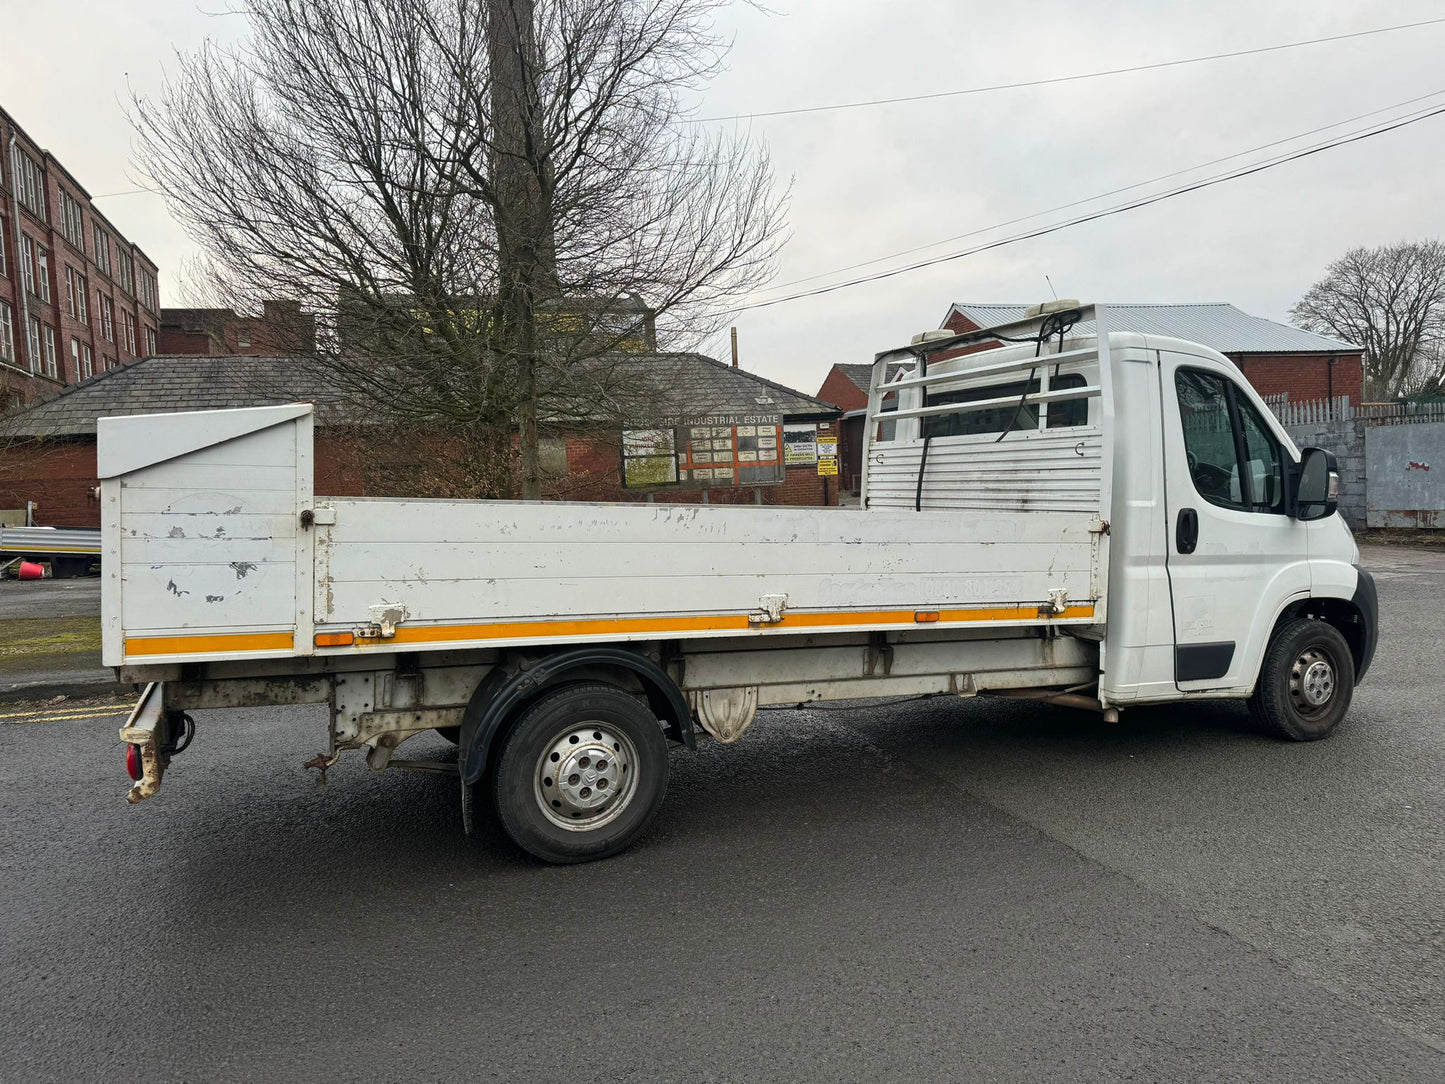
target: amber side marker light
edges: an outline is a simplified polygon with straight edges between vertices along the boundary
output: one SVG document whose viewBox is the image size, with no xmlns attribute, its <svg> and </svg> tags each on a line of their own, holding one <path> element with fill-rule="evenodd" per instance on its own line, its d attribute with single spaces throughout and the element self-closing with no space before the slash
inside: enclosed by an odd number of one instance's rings
<svg viewBox="0 0 1445 1084">
<path fill-rule="evenodd" d="M 940 621 L 940 616 L 938 612 L 934 611 L 928 612 L 920 611 L 914 613 L 914 619 L 916 623 L 931 623 Z"/>
<path fill-rule="evenodd" d="M 354 632 L 341 632 L 321 633 L 315 634 L 314 641 L 316 647 L 329 647 L 352 646 L 355 641 Z"/>
</svg>

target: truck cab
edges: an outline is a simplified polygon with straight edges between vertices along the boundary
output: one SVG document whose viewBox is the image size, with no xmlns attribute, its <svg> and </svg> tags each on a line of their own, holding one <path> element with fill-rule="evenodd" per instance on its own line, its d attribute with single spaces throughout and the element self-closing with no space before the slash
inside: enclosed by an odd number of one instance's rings
<svg viewBox="0 0 1445 1084">
<path fill-rule="evenodd" d="M 1107 510 L 1107 608 L 1096 634 L 1101 649 L 1099 701 L 1116 707 L 1197 698 L 1266 698 L 1284 714 L 1260 711 L 1270 729 L 1292 737 L 1322 736 L 1344 716 L 1351 687 L 1369 668 L 1377 637 L 1375 589 L 1347 526 L 1336 511 L 1337 478 L 1333 456 L 1323 449 L 1299 450 L 1234 364 L 1213 349 L 1178 339 L 1108 329 L 1108 309 L 1065 302 L 1037 308 L 1030 316 L 1050 325 L 1044 341 L 1007 345 L 1014 328 L 918 337 L 910 347 L 880 354 L 876 360 L 864 470 L 864 502 L 877 508 L 912 503 L 917 508 L 1030 512 L 1084 510 L 1096 500 Z M 1270 648 L 1292 638 L 1301 642 L 1282 680 L 1279 660 L 1264 674 Z M 1349 675 L 1343 674 L 1338 646 L 1314 643 L 1334 632 L 1348 648 Z M 1316 621 L 1313 638 L 1300 632 L 1299 621 Z"/>
</svg>

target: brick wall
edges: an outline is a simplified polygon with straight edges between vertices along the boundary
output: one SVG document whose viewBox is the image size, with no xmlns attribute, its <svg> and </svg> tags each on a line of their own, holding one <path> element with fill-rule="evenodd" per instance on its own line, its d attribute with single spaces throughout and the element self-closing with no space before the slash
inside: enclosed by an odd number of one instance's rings
<svg viewBox="0 0 1445 1084">
<path fill-rule="evenodd" d="M 36 524 L 45 526 L 100 527 L 100 504 L 93 494 L 97 484 L 94 440 L 83 438 L 72 441 L 22 445 L 0 451 L 0 508 L 24 508 L 27 501 L 37 501 Z"/>
<path fill-rule="evenodd" d="M 1288 394 L 1291 401 L 1309 401 L 1346 396 L 1355 404 L 1364 402 L 1362 354 L 1292 354 L 1288 355 L 1242 354 L 1228 355 L 1261 395 Z"/>
<path fill-rule="evenodd" d="M 0 451 L 0 508 L 23 508 L 28 500 L 38 502 L 37 523 L 50 526 L 99 527 L 101 506 L 92 494 L 97 485 L 94 437 L 70 440 L 28 443 Z M 599 437 L 573 436 L 566 438 L 566 468 L 554 474 L 546 495 L 553 500 L 645 502 L 647 494 L 623 488 L 620 475 L 620 453 L 615 441 Z M 376 453 L 363 442 L 321 431 L 316 436 L 315 493 L 327 496 L 398 496 L 368 470 L 368 456 Z M 761 487 L 764 505 L 837 505 L 838 478 L 821 479 L 812 466 L 788 468 L 784 484 Z M 752 487 L 711 488 L 708 502 L 719 504 L 754 504 Z M 665 503 L 702 503 L 702 490 L 663 489 L 656 492 L 653 500 Z"/>
<path fill-rule="evenodd" d="M 818 392 L 817 397 L 838 407 L 845 412 L 861 409 L 867 406 L 867 392 L 860 388 L 844 373 L 835 365 L 828 374 Z"/>
<path fill-rule="evenodd" d="M 1307 447 L 1319 447 L 1333 452 L 1337 458 L 1340 479 L 1339 511 L 1353 530 L 1364 528 L 1366 520 L 1366 474 L 1365 457 L 1366 423 L 1364 419 L 1285 426 L 1286 431 L 1301 450 Z"/>
</svg>

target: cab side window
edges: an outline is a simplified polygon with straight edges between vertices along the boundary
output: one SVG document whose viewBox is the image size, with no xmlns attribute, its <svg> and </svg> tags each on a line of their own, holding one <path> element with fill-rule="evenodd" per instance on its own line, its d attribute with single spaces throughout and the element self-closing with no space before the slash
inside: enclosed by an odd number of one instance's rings
<svg viewBox="0 0 1445 1084">
<path fill-rule="evenodd" d="M 1285 514 L 1285 456 L 1261 415 L 1231 381 L 1216 374 L 1193 369 L 1179 369 L 1176 374 L 1176 388 L 1189 471 L 1198 494 L 1211 503 L 1244 511 Z"/>
</svg>

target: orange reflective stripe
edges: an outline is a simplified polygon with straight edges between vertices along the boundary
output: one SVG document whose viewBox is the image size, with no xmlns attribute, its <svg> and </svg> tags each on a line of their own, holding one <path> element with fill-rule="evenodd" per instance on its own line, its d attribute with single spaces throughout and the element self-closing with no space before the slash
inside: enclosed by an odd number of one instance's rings
<svg viewBox="0 0 1445 1084">
<path fill-rule="evenodd" d="M 287 650 L 294 648 L 294 634 L 289 632 L 269 632 L 264 633 L 224 634 L 130 638 L 125 639 L 124 652 L 125 656 L 160 655 Z"/>
<path fill-rule="evenodd" d="M 881 625 L 916 626 L 915 610 L 784 614 L 781 621 L 754 625 L 745 614 L 652 618 L 610 618 L 513 622 L 509 623 L 398 627 L 393 638 L 356 637 L 359 645 L 450 643 L 518 638 L 568 639 L 577 637 L 645 633 L 662 634 L 703 631 L 736 631 L 786 629 L 815 629 Z M 1002 607 L 939 610 L 937 623 L 967 623 L 1014 620 L 1044 621 L 1089 618 L 1095 613 L 1093 603 L 1069 606 L 1062 614 L 1040 615 L 1037 604 L 1021 604 Z"/>
</svg>

